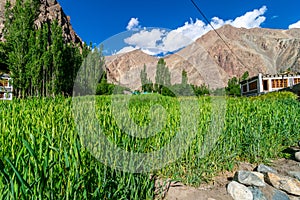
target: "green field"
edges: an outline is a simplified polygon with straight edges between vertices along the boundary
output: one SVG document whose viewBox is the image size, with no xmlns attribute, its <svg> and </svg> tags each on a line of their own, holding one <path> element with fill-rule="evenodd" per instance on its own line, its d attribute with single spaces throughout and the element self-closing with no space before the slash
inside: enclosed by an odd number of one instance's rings
<svg viewBox="0 0 300 200">
<path fill-rule="evenodd" d="M 31 99 L 0 102 L 0 142 L 1 146 L 0 155 L 0 191 L 1 199 L 152 199 L 154 195 L 154 177 L 168 177 L 192 185 L 198 185 L 204 181 L 208 181 L 221 170 L 232 170 L 237 161 L 262 162 L 267 162 L 274 158 L 286 156 L 282 151 L 291 145 L 295 145 L 300 138 L 300 104 L 292 94 L 286 93 L 276 93 L 269 95 L 252 98 L 223 98 L 219 97 L 183 98 L 174 98 L 157 95 L 148 95 L 132 96 L 128 102 L 128 113 L 117 109 L 126 96 L 102 96 L 96 97 L 95 110 L 95 117 L 85 125 L 99 122 L 98 127 L 110 142 L 120 149 L 130 152 L 141 153 L 150 153 L 158 150 L 172 142 L 179 132 L 185 133 L 190 145 L 185 147 L 184 151 L 176 161 L 168 163 L 161 169 L 154 169 L 148 172 L 140 173 L 130 173 L 131 168 L 125 168 L 128 172 L 120 170 L 122 164 L 101 157 L 101 151 L 94 147 L 104 145 L 101 140 L 94 142 L 98 135 L 92 135 L 89 139 L 79 131 L 82 128 L 75 119 L 84 119 L 92 115 L 80 107 L 81 113 L 73 112 L 72 98 L 38 99 Z M 130 123 L 129 118 L 140 127 L 154 127 L 153 135 L 143 138 L 137 138 L 128 134 L 128 130 L 119 126 Z M 195 115 L 187 115 L 192 110 L 196 110 L 197 119 L 191 118 Z M 182 123 L 194 125 L 181 129 Z M 224 120 L 218 113 L 223 108 Z M 216 123 L 218 115 L 221 119 L 221 124 Z M 178 142 L 178 149 L 184 143 Z M 94 130 L 89 125 L 86 130 Z M 82 101 L 92 101 L 87 98 Z M 117 102 L 115 107 L 112 102 Z M 141 129 L 136 128 L 136 133 Z"/>
</svg>

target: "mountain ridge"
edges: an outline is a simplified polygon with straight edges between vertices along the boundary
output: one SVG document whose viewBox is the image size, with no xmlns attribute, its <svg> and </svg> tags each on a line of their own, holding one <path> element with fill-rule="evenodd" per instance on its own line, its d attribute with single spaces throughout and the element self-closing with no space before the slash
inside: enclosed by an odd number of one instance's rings
<svg viewBox="0 0 300 200">
<path fill-rule="evenodd" d="M 71 20 L 70 16 L 67 16 L 60 5 L 57 0 L 40 0 L 39 14 L 36 20 L 35 21 L 35 26 L 39 28 L 43 24 L 47 23 L 49 24 L 55 20 L 59 23 L 58 24 L 62 27 L 63 35 L 63 37 L 66 43 L 73 43 L 78 44 L 81 46 L 83 42 L 82 40 L 77 34 L 73 28 L 70 21 Z M 3 31 L 5 18 L 5 10 L 6 0 L 5 2 L 4 0 L 0 2 L 0 41 L 4 41 Z M 9 0 L 12 5 L 14 5 L 16 1 L 17 0 Z"/>
<path fill-rule="evenodd" d="M 240 77 L 244 72 L 248 71 L 251 77 L 259 73 L 270 74 L 274 74 L 289 69 L 295 71 L 299 71 L 300 67 L 300 29 L 293 29 L 287 30 L 263 28 L 254 28 L 250 29 L 242 28 L 236 28 L 230 25 L 225 25 L 217 30 L 222 39 L 212 30 L 199 38 L 194 42 L 174 54 L 169 55 L 164 58 L 171 72 L 171 80 L 172 84 L 181 82 L 181 72 L 183 69 L 187 71 L 189 83 L 200 85 L 204 83 L 213 88 L 225 87 L 229 78 L 236 76 Z M 141 85 L 138 76 L 145 63 L 150 80 L 154 81 L 155 77 L 155 65 L 153 65 L 154 59 L 158 62 L 158 57 L 139 59 L 139 56 L 143 57 L 143 52 L 139 50 L 134 50 L 135 54 L 130 52 L 118 55 L 118 60 L 114 60 L 114 56 L 110 57 L 106 62 L 106 66 L 109 71 L 112 67 L 116 71 L 116 65 L 118 73 L 114 73 L 111 82 L 117 83 L 113 80 L 118 80 L 119 77 L 123 76 L 120 80 L 124 80 L 126 86 L 130 80 L 125 80 L 123 74 L 130 73 L 136 76 L 130 75 L 132 82 L 131 89 L 139 89 Z M 128 68 L 127 63 L 132 65 Z M 134 68 L 134 73 L 130 71 Z M 122 84 L 122 81 L 117 82 Z M 112 59 L 114 64 L 112 65 Z"/>
</svg>

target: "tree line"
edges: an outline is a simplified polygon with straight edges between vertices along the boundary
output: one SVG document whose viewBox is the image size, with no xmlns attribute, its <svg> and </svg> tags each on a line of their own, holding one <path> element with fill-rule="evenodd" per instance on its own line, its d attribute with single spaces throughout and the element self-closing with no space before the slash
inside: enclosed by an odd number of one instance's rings
<svg viewBox="0 0 300 200">
<path fill-rule="evenodd" d="M 39 14 L 40 0 L 17 0 L 14 6 L 7 2 L 5 8 L 5 24 L 3 32 L 5 42 L 0 43 L 0 58 L 1 68 L 9 71 L 13 81 L 14 93 L 17 97 L 36 96 L 54 96 L 60 94 L 67 95 L 71 95 L 75 78 L 83 60 L 90 53 L 90 48 L 86 45 L 81 46 L 77 44 L 70 43 L 66 43 L 63 37 L 62 28 L 57 21 L 48 22 L 37 28 L 34 22 Z"/>
<path fill-rule="evenodd" d="M 160 58 L 157 64 L 156 69 L 155 79 L 155 83 L 154 83 L 148 78 L 146 65 L 144 65 L 144 66 L 140 73 L 140 77 L 142 86 L 142 92 L 148 92 L 152 93 L 153 92 L 161 94 L 167 96 L 199 96 L 203 95 L 210 94 L 209 89 L 205 84 L 203 84 L 199 86 L 191 84 L 188 83 L 188 79 L 186 70 L 182 70 L 181 83 L 172 85 L 171 82 L 171 75 L 169 69 L 166 65 L 166 63 L 163 58 Z"/>
</svg>

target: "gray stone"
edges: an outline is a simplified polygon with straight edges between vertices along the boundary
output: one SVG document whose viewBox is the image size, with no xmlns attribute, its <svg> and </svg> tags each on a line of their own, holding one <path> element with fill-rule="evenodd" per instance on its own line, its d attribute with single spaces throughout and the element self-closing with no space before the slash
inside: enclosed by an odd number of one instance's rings
<svg viewBox="0 0 300 200">
<path fill-rule="evenodd" d="M 300 181 L 294 178 L 283 176 L 276 174 L 271 173 L 267 173 L 266 176 L 266 181 L 276 188 L 284 191 L 290 194 L 297 195 L 295 196 L 300 196 Z"/>
<path fill-rule="evenodd" d="M 299 151 L 295 153 L 295 159 L 296 161 L 300 161 L 300 152 Z"/>
<path fill-rule="evenodd" d="M 278 173 L 276 170 L 270 167 L 263 164 L 261 164 L 257 167 L 257 171 L 261 173 L 267 173 L 268 172 L 276 174 Z"/>
<path fill-rule="evenodd" d="M 300 171 L 291 171 L 287 173 L 292 177 L 295 178 L 300 181 Z"/>
<path fill-rule="evenodd" d="M 253 195 L 251 191 L 245 186 L 235 181 L 232 181 L 232 182 L 228 184 L 227 189 L 228 192 L 234 200 L 253 200 Z"/>
<path fill-rule="evenodd" d="M 275 191 L 272 197 L 272 200 L 290 200 L 289 196 L 285 193 L 279 190 L 275 190 Z"/>
<path fill-rule="evenodd" d="M 262 191 L 257 187 L 253 186 L 251 186 L 247 188 L 252 192 L 253 198 L 253 200 L 267 200 L 267 199 L 264 195 Z"/>
<path fill-rule="evenodd" d="M 234 176 L 234 180 L 242 184 L 249 186 L 257 186 L 262 187 L 266 185 L 263 179 L 260 178 L 264 176 L 261 174 L 262 175 L 257 175 L 257 172 L 255 173 L 249 171 L 245 171 L 241 170 L 242 171 L 237 171 Z"/>
<path fill-rule="evenodd" d="M 270 185 L 267 184 L 266 187 L 259 188 L 262 192 L 266 198 L 268 200 L 288 200 L 290 198 L 285 192 L 278 190 Z"/>
</svg>

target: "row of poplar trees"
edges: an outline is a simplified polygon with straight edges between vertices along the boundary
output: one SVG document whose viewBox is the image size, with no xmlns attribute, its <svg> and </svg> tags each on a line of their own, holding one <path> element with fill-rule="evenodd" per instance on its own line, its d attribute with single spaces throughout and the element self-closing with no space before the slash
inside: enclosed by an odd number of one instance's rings
<svg viewBox="0 0 300 200">
<path fill-rule="evenodd" d="M 8 2 L 5 8 L 5 27 L 3 32 L 5 41 L 1 45 L 1 63 L 6 65 L 13 80 L 14 92 L 17 97 L 36 96 L 55 96 L 60 94 L 65 95 L 71 95 L 76 74 L 84 58 L 88 53 L 90 48 L 76 44 L 66 43 L 63 37 L 62 28 L 56 21 L 45 23 L 40 27 L 36 27 L 34 22 L 39 14 L 40 0 L 16 0 L 16 4 L 13 6 Z"/>
</svg>

